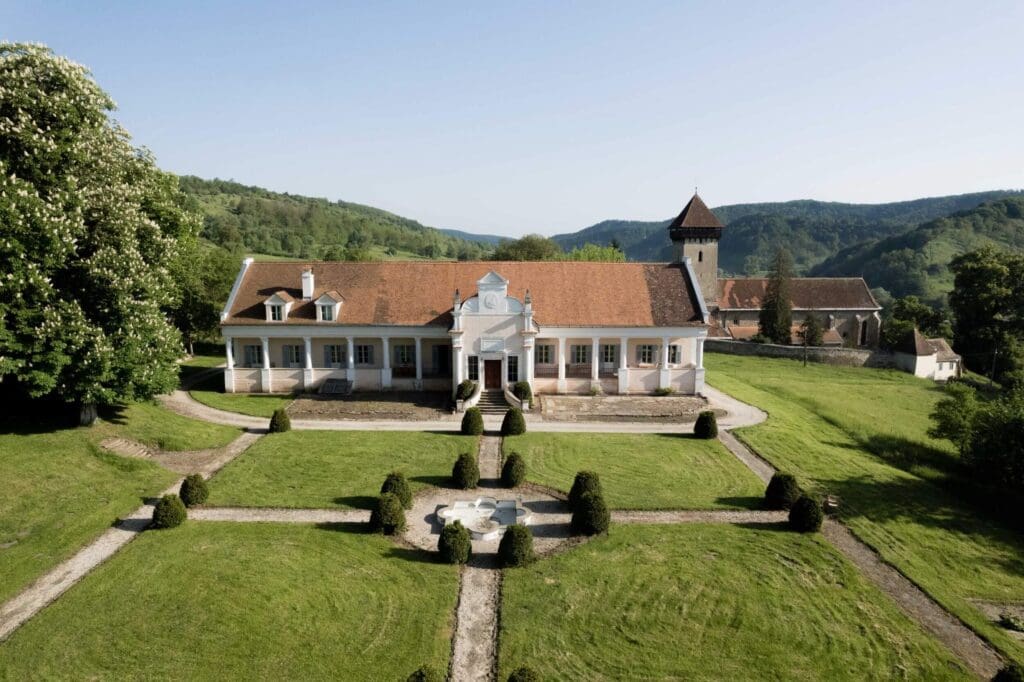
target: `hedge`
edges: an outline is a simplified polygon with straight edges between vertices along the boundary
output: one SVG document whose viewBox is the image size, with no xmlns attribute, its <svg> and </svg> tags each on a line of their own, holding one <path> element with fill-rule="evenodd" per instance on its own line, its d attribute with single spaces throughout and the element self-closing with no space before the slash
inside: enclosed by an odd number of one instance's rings
<svg viewBox="0 0 1024 682">
<path fill-rule="evenodd" d="M 527 526 L 515 524 L 507 528 L 499 544 L 498 553 L 499 561 L 503 567 L 515 567 L 526 566 L 534 560 L 532 534 Z"/>
<path fill-rule="evenodd" d="M 699 414 L 694 426 L 694 435 L 700 439 L 712 439 L 717 437 L 718 433 L 717 419 L 713 411 L 702 411 Z"/>
<path fill-rule="evenodd" d="M 602 495 L 589 492 L 581 496 L 573 512 L 571 520 L 571 527 L 574 534 L 579 535 L 595 535 L 607 533 L 610 523 L 610 513 Z"/>
<path fill-rule="evenodd" d="M 412 505 L 412 493 L 406 478 L 402 472 L 391 472 L 387 476 L 380 489 L 380 493 L 391 493 L 398 497 L 401 504 L 404 509 L 411 509 Z"/>
<path fill-rule="evenodd" d="M 508 682 L 541 682 L 540 674 L 531 668 L 527 667 L 520 667 L 512 672 L 508 678 Z"/>
<path fill-rule="evenodd" d="M 409 675 L 406 682 L 444 682 L 444 677 L 434 666 L 424 665 Z"/>
<path fill-rule="evenodd" d="M 1001 668 L 992 679 L 992 682 L 1024 682 L 1024 667 L 1017 663 L 1008 663 Z"/>
<path fill-rule="evenodd" d="M 513 395 L 528 405 L 532 405 L 533 394 L 532 393 L 532 389 L 528 381 L 519 381 L 514 384 L 513 391 Z"/>
<path fill-rule="evenodd" d="M 789 510 L 801 495 L 800 489 L 794 476 L 786 473 L 777 472 L 772 477 L 766 489 L 764 503 L 765 508 L 773 510 Z"/>
<path fill-rule="evenodd" d="M 469 531 L 457 520 L 444 526 L 441 531 L 438 543 L 438 550 L 442 560 L 446 563 L 453 564 L 466 564 L 471 556 L 471 537 Z"/>
<path fill-rule="evenodd" d="M 789 512 L 789 525 L 793 530 L 805 533 L 816 532 L 820 530 L 823 520 L 823 513 L 821 503 L 815 499 L 802 494 L 794 503 Z"/>
<path fill-rule="evenodd" d="M 452 484 L 454 488 L 466 490 L 476 487 L 479 482 L 480 476 L 479 466 L 476 457 L 469 453 L 463 453 L 458 458 L 453 466 L 452 475 Z"/>
<path fill-rule="evenodd" d="M 376 507 L 371 513 L 370 523 L 372 530 L 388 535 L 394 535 L 404 530 L 406 525 L 405 512 L 399 499 L 394 493 L 383 493 L 378 498 Z"/>
<path fill-rule="evenodd" d="M 457 387 L 456 392 L 456 400 L 465 400 L 471 397 L 475 389 L 475 383 L 471 380 L 463 380 Z"/>
<path fill-rule="evenodd" d="M 503 486 L 507 488 L 514 488 L 520 485 L 524 482 L 526 473 L 526 464 L 524 458 L 518 453 L 514 452 L 507 456 L 502 469 L 501 477 Z"/>
<path fill-rule="evenodd" d="M 484 430 L 483 416 L 479 408 L 475 407 L 471 407 L 465 411 L 461 424 L 461 433 L 464 435 L 481 435 Z"/>
<path fill-rule="evenodd" d="M 167 529 L 176 527 L 182 524 L 187 518 L 187 513 L 186 508 L 179 496 L 172 494 L 168 494 L 163 496 L 157 503 L 154 510 L 152 518 L 152 527 L 159 529 Z"/>
<path fill-rule="evenodd" d="M 181 499 L 185 506 L 190 507 L 203 504 L 208 499 L 209 493 L 207 483 L 200 474 L 191 474 L 184 479 L 180 487 L 179 494 Z"/>
<path fill-rule="evenodd" d="M 290 419 L 284 408 L 277 408 L 274 412 L 271 418 L 269 426 L 269 433 L 281 433 L 289 431 L 291 428 Z"/>
<path fill-rule="evenodd" d="M 580 499 L 585 493 L 593 493 L 599 495 L 603 495 L 603 493 L 598 474 L 596 472 L 584 470 L 577 473 L 574 480 L 572 487 L 569 493 L 569 505 L 572 510 L 576 509 Z"/>
<path fill-rule="evenodd" d="M 502 423 L 501 430 L 501 435 L 506 436 L 523 435 L 526 431 L 526 425 L 522 409 L 513 407 L 507 410 Z"/>
</svg>

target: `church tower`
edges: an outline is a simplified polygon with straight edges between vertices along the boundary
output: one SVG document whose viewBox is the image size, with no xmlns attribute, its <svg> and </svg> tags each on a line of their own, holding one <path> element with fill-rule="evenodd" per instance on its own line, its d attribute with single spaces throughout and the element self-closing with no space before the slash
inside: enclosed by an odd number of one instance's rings
<svg viewBox="0 0 1024 682">
<path fill-rule="evenodd" d="M 682 262 L 684 257 L 689 257 L 703 295 L 706 305 L 710 308 L 717 308 L 719 292 L 718 287 L 718 247 L 723 228 L 722 224 L 696 193 L 669 226 L 669 234 L 673 244 L 673 262 Z"/>
</svg>

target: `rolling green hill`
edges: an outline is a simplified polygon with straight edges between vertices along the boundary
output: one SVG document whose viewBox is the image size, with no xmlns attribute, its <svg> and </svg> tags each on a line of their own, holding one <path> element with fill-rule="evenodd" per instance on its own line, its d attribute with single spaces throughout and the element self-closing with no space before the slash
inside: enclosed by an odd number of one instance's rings
<svg viewBox="0 0 1024 682">
<path fill-rule="evenodd" d="M 983 202 L 1011 195 L 1022 195 L 1020 191 L 993 191 L 881 204 L 854 204 L 805 200 L 785 202 L 727 205 L 714 208 L 714 212 L 726 225 L 721 242 L 720 267 L 728 274 L 763 274 L 778 245 L 785 245 L 792 253 L 798 272 L 805 273 L 841 250 L 862 242 L 892 236 L 910 229 L 922 222 L 976 207 Z M 662 261 L 669 258 L 671 246 L 666 228 L 670 220 L 655 222 L 607 220 L 575 233 L 557 235 L 552 238 L 567 250 L 586 242 L 606 244 L 615 238 L 632 261 Z"/>
<path fill-rule="evenodd" d="M 306 259 L 355 257 L 360 258 L 390 258 L 475 259 L 483 257 L 490 249 L 487 244 L 460 238 L 382 210 L 357 204 L 276 192 L 224 180 L 207 180 L 191 176 L 180 177 L 180 186 L 194 203 L 193 208 L 204 216 L 203 236 L 213 243 L 235 251 L 252 252 L 272 257 L 292 257 Z"/>
<path fill-rule="evenodd" d="M 916 295 L 929 301 L 941 302 L 952 288 L 953 278 L 947 264 L 958 255 L 989 244 L 1004 249 L 1024 250 L 1024 197 L 1017 196 L 988 202 L 973 209 L 930 221 L 904 233 L 859 244 L 845 249 L 815 267 L 812 274 L 824 276 L 864 276 L 872 287 L 883 287 L 894 296 Z"/>
</svg>

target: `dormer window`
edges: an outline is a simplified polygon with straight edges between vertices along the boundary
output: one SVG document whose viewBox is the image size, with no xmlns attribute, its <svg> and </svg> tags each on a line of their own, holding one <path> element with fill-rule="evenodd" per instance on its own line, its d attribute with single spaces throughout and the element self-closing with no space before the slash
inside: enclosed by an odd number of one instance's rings
<svg viewBox="0 0 1024 682">
<path fill-rule="evenodd" d="M 266 320 L 269 322 L 283 322 L 287 320 L 294 299 L 286 292 L 282 290 L 275 293 L 265 300 L 266 314 Z"/>
<path fill-rule="evenodd" d="M 319 308 L 320 314 L 319 319 L 322 321 L 334 321 L 334 305 L 320 305 Z"/>
<path fill-rule="evenodd" d="M 332 322 L 338 319 L 343 298 L 338 292 L 332 290 L 325 293 L 315 300 L 316 312 L 316 319 L 321 322 Z"/>
<path fill-rule="evenodd" d="M 284 311 L 284 306 L 279 304 L 275 304 L 270 306 L 270 311 L 271 321 L 283 321 Z"/>
</svg>

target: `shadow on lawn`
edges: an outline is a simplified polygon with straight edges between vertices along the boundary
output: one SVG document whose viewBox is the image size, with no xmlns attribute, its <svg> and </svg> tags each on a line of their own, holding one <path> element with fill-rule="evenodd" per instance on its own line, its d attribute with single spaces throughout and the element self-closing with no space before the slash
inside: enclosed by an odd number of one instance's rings
<svg viewBox="0 0 1024 682">
<path fill-rule="evenodd" d="M 334 504 L 351 507 L 357 509 L 372 510 L 376 507 L 377 497 L 362 495 L 353 495 L 351 496 L 345 496 L 337 497 L 332 500 Z"/>
<path fill-rule="evenodd" d="M 717 497 L 715 501 L 719 504 L 744 509 L 757 510 L 761 509 L 764 501 L 762 496 L 725 496 L 723 497 Z"/>
<path fill-rule="evenodd" d="M 417 563 L 425 563 L 434 564 L 439 562 L 437 553 L 415 548 L 403 547 L 391 547 L 385 552 L 384 556 L 388 558 L 395 558 Z"/>
<path fill-rule="evenodd" d="M 360 535 L 370 535 L 375 534 L 368 523 L 358 522 L 340 522 L 326 523 L 315 523 L 316 528 L 321 530 L 342 533 Z"/>
<path fill-rule="evenodd" d="M 440 488 L 452 488 L 450 476 L 423 475 L 419 476 L 413 476 L 408 480 Z"/>
</svg>

